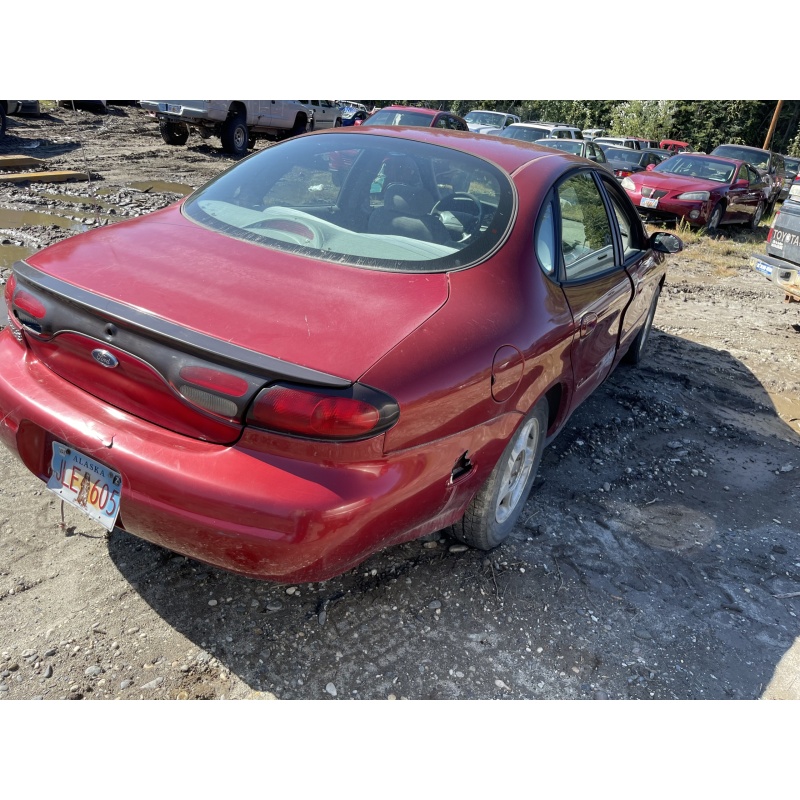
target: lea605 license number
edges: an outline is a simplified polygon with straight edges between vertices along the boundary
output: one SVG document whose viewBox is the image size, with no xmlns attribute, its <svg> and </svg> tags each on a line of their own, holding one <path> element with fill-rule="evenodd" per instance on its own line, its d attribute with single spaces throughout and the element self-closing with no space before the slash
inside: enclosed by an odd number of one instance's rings
<svg viewBox="0 0 800 800">
<path fill-rule="evenodd" d="M 83 510 L 88 516 L 102 525 L 109 531 L 113 529 L 118 515 L 121 490 L 121 478 L 120 474 L 91 458 L 61 443 L 54 442 L 51 463 L 52 472 L 46 486 L 63 500 Z"/>
</svg>

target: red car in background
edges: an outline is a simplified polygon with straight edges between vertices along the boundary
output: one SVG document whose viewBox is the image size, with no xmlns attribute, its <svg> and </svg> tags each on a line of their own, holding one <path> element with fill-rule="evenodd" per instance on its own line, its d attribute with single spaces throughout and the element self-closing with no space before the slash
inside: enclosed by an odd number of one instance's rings
<svg viewBox="0 0 800 800">
<path fill-rule="evenodd" d="M 97 527 L 117 528 L 201 561 L 254 577 L 286 582 L 323 580 L 341 573 L 378 550 L 446 527 L 471 546 L 490 550 L 509 536 L 525 506 L 545 445 L 623 359 L 636 365 L 642 357 L 667 269 L 664 253 L 681 249 L 680 239 L 662 231 L 649 236 L 623 189 L 600 165 L 564 153 L 498 137 L 426 128 L 335 128 L 286 140 L 244 159 L 180 202 L 149 215 L 76 235 L 17 262 L 4 291 L 9 322 L 0 334 L 0 440 L 57 496 L 82 510 Z"/>
<path fill-rule="evenodd" d="M 376 126 L 381 125 L 426 127 L 465 131 L 469 130 L 466 120 L 461 117 L 450 112 L 426 108 L 398 106 L 394 105 L 381 108 L 362 122 L 362 126 Z"/>
<path fill-rule="evenodd" d="M 623 178 L 621 185 L 645 219 L 674 221 L 680 219 L 695 227 L 706 227 L 709 233 L 716 233 L 720 225 L 736 223 L 748 224 L 753 230 L 759 225 L 766 206 L 764 197 L 765 181 L 758 171 L 743 161 L 700 154 L 677 153 L 652 169 Z"/>
<path fill-rule="evenodd" d="M 691 150 L 691 145 L 687 142 L 676 140 L 665 139 L 660 141 L 658 145 L 660 149 L 664 149 L 673 152 L 683 152 Z"/>
</svg>

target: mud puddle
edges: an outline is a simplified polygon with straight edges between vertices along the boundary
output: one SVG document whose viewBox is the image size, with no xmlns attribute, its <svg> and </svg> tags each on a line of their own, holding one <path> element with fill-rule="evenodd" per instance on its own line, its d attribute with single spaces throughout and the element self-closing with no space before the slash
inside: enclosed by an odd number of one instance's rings
<svg viewBox="0 0 800 800">
<path fill-rule="evenodd" d="M 25 258 L 35 252 L 35 248 L 31 248 L 17 245 L 6 245 L 0 244 L 0 269 L 11 267 L 15 262 Z"/>
</svg>

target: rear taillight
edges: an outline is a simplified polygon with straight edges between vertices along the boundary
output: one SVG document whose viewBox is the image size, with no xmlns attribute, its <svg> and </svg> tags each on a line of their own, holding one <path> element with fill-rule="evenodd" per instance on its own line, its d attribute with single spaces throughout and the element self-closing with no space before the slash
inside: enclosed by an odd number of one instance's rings
<svg viewBox="0 0 800 800">
<path fill-rule="evenodd" d="M 38 320 L 43 319 L 46 314 L 46 308 L 44 304 L 34 296 L 24 290 L 19 290 L 13 297 L 13 305 L 20 311 Z"/>
<path fill-rule="evenodd" d="M 357 384 L 342 390 L 279 383 L 271 385 L 260 392 L 249 411 L 247 422 L 253 426 L 307 438 L 321 439 L 348 440 L 367 438 L 385 430 L 395 423 L 399 415 L 397 403 L 390 397 L 369 387 Z"/>
<path fill-rule="evenodd" d="M 614 171 L 615 176 L 622 178 L 627 177 L 634 173 L 631 172 L 633 171 L 628 170 L 619 169 Z"/>
<path fill-rule="evenodd" d="M 182 380 L 196 386 L 235 397 L 241 397 L 246 395 L 249 385 L 246 379 L 222 370 L 198 366 L 185 366 L 180 369 L 179 374 Z"/>
<path fill-rule="evenodd" d="M 6 283 L 4 293 L 6 305 L 8 311 L 9 317 L 12 317 L 12 300 L 16 284 L 16 279 L 13 273 Z"/>
<path fill-rule="evenodd" d="M 774 229 L 771 227 L 768 232 L 766 240 L 767 243 L 771 242 L 771 241 L 773 237 Z"/>
<path fill-rule="evenodd" d="M 16 286 L 16 279 L 13 273 L 6 283 L 4 292 L 9 329 L 17 341 L 22 343 L 24 340 L 20 323 L 14 312 L 12 300 Z"/>
<path fill-rule="evenodd" d="M 239 415 L 239 400 L 247 394 L 250 388 L 249 382 L 243 377 L 223 369 L 193 365 L 188 365 L 180 368 L 178 373 L 179 379 L 176 383 L 176 387 L 181 394 L 193 404 L 216 415 L 232 419 Z"/>
<path fill-rule="evenodd" d="M 13 274 L 6 286 L 5 294 L 9 320 L 16 329 L 21 331 L 23 325 L 31 334 L 38 335 L 42 332 L 42 321 L 47 314 L 47 308 L 43 302 L 33 294 L 25 289 L 19 287 Z"/>
</svg>

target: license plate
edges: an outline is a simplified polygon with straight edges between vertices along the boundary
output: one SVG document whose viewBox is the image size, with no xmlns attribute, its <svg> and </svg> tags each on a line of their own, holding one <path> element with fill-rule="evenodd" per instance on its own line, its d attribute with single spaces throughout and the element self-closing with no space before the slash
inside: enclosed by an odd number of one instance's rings
<svg viewBox="0 0 800 800">
<path fill-rule="evenodd" d="M 640 206 L 646 208 L 658 208 L 658 198 L 648 198 L 642 197 L 640 202 Z"/>
<path fill-rule="evenodd" d="M 166 112 L 168 113 L 181 114 L 181 106 L 177 105 L 167 104 L 166 107 Z"/>
<path fill-rule="evenodd" d="M 770 279 L 772 278 L 772 267 L 757 259 L 751 259 L 750 262 L 752 268 L 761 274 Z"/>
<path fill-rule="evenodd" d="M 119 511 L 121 488 L 121 475 L 91 458 L 61 443 L 53 442 L 51 465 L 52 472 L 46 486 L 63 500 L 82 510 L 92 519 L 111 531 L 115 524 Z"/>
</svg>

